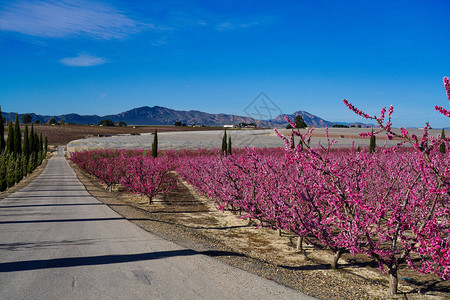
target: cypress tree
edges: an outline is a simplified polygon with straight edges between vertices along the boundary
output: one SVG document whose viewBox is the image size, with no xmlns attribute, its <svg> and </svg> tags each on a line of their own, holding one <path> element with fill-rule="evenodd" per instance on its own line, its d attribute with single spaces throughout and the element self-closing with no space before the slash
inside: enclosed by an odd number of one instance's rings
<svg viewBox="0 0 450 300">
<path fill-rule="evenodd" d="M 28 171 L 28 166 L 29 156 L 27 156 L 23 154 L 22 153 L 21 160 L 21 164 L 23 177 L 27 176 L 29 172 Z"/>
<path fill-rule="evenodd" d="M 154 139 L 152 145 L 152 157 L 156 158 L 158 154 L 158 143 L 157 130 L 155 129 L 154 135 Z"/>
<path fill-rule="evenodd" d="M 39 151 L 39 138 L 37 133 L 35 130 L 34 137 L 34 151 L 36 155 Z"/>
<path fill-rule="evenodd" d="M 445 154 L 446 152 L 446 146 L 445 142 L 442 142 L 440 145 L 439 149 L 440 153 Z M 441 136 L 441 140 L 445 140 L 446 139 L 444 127 L 442 130 Z"/>
<path fill-rule="evenodd" d="M 4 124 L 2 115 L 1 110 L 1 105 L 0 107 L 0 153 L 5 149 L 6 145 L 6 143 L 4 137 Z"/>
<path fill-rule="evenodd" d="M 39 138 L 37 133 L 35 130 L 34 139 L 34 154 L 33 152 L 34 157 L 34 161 L 33 170 L 36 169 L 39 164 L 40 164 L 39 159 Z"/>
<path fill-rule="evenodd" d="M 45 155 L 48 151 L 48 140 L 46 135 L 45 138 L 45 143 L 44 147 Z"/>
<path fill-rule="evenodd" d="M 31 157 L 31 155 L 34 151 L 34 127 L 32 123 L 31 125 L 31 129 L 29 134 L 28 143 L 28 148 L 29 154 Z"/>
<path fill-rule="evenodd" d="M 373 135 L 373 131 L 372 129 L 372 134 L 370 138 L 369 151 L 371 153 L 373 153 L 375 149 L 376 145 L 376 138 L 374 134 Z"/>
<path fill-rule="evenodd" d="M 14 169 L 15 183 L 19 183 L 22 179 L 23 177 L 22 172 L 21 157 L 20 153 L 19 155 L 16 154 L 14 161 Z"/>
<path fill-rule="evenodd" d="M 228 137 L 227 151 L 227 155 L 231 155 L 232 153 L 232 147 L 231 140 L 231 136 Z"/>
<path fill-rule="evenodd" d="M 7 151 L 10 153 L 13 153 L 14 151 L 14 133 L 12 121 L 9 121 L 8 126 L 8 132 L 6 144 Z"/>
<path fill-rule="evenodd" d="M 6 180 L 6 167 L 7 169 L 6 160 L 6 156 L 7 156 L 6 152 L 2 152 L 1 154 L 0 152 L 0 192 L 6 190 L 7 185 Z"/>
<path fill-rule="evenodd" d="M 224 132 L 224 133 L 222 141 L 222 155 L 226 154 L 227 148 L 227 134 L 225 129 Z"/>
<path fill-rule="evenodd" d="M 22 152 L 22 139 L 20 127 L 18 118 L 18 114 L 17 113 L 15 118 L 14 133 L 14 152 L 16 155 L 20 155 Z"/>
<path fill-rule="evenodd" d="M 43 146 L 43 142 L 42 133 L 40 133 L 39 140 L 39 145 L 38 160 L 38 164 L 39 166 L 42 162 L 44 158 L 43 152 L 44 154 Z"/>
<path fill-rule="evenodd" d="M 43 140 L 42 133 L 40 133 L 39 138 L 39 152 L 42 152 L 43 150 Z"/>
<path fill-rule="evenodd" d="M 28 130 L 28 126 L 26 123 L 24 130 L 24 134 L 23 143 L 22 152 L 27 158 L 29 155 L 29 151 Z"/>
<path fill-rule="evenodd" d="M 13 153 L 9 153 L 6 158 L 7 162 L 6 179 L 7 187 L 10 187 L 14 185 L 15 181 L 15 173 L 14 169 L 15 165 L 15 161 Z"/>
<path fill-rule="evenodd" d="M 26 156 L 22 154 L 20 157 L 20 165 L 22 176 L 22 178 L 27 176 L 27 169 L 28 163 L 27 158 Z"/>
<path fill-rule="evenodd" d="M 28 173 L 31 174 L 34 170 L 36 167 L 36 157 L 35 153 L 32 153 L 32 156 L 31 154 L 28 160 Z"/>
</svg>

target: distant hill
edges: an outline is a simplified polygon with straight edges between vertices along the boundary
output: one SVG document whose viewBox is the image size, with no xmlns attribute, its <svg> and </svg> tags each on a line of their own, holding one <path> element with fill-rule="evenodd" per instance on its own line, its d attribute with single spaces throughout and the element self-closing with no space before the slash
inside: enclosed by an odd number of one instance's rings
<svg viewBox="0 0 450 300">
<path fill-rule="evenodd" d="M 284 114 L 270 120 L 258 120 L 250 117 L 227 114 L 212 114 L 195 110 L 185 111 L 181 111 L 159 106 L 150 107 L 146 106 L 137 108 L 117 114 L 104 116 L 92 115 L 66 114 L 57 116 L 39 115 L 30 112 L 33 121 L 38 120 L 42 123 L 47 123 L 51 118 L 55 118 L 57 122 L 61 120 L 66 123 L 85 124 L 97 124 L 102 120 L 109 119 L 115 122 L 124 122 L 130 125 L 173 125 L 175 121 L 180 121 L 189 125 L 222 126 L 226 124 L 254 123 L 261 127 L 285 127 L 287 124 Z M 297 114 L 301 114 L 308 126 L 319 127 L 332 126 L 333 122 L 327 121 L 309 113 L 304 111 L 298 111 L 288 116 L 293 120 Z M 2 112 L 3 117 L 5 117 L 7 121 L 15 119 L 15 113 L 8 113 Z M 21 121 L 24 114 L 19 114 L 19 121 Z"/>
<path fill-rule="evenodd" d="M 294 120 L 296 115 L 300 115 L 304 118 L 303 119 L 308 126 L 321 127 L 331 126 L 335 123 L 328 121 L 327 121 L 321 118 L 311 114 L 305 111 L 297 111 L 292 114 L 286 115 L 288 114 L 283 114 L 269 121 L 277 125 L 273 127 L 280 127 L 288 125 L 284 117 L 288 116 L 291 120 Z"/>
</svg>

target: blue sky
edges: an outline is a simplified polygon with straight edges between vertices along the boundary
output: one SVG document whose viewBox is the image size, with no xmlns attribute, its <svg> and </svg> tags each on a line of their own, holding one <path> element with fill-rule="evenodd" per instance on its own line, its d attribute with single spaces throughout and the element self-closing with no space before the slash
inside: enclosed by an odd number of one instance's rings
<svg viewBox="0 0 450 300">
<path fill-rule="evenodd" d="M 214 113 L 220 112 L 245 115 L 244 110 L 260 92 L 264 91 L 284 114 L 304 110 L 330 121 L 364 121 L 347 109 L 342 102 L 344 98 L 371 114 L 378 114 L 382 106 L 394 105 L 394 126 L 421 126 L 428 120 L 434 128 L 450 126 L 450 120 L 433 111 L 435 105 L 450 106 L 444 92 L 442 77 L 450 75 L 450 40 L 448 36 L 450 25 L 450 0 L 344 1 L 179 1 L 175 0 L 157 1 L 116 1 L 0 0 L 0 102 L 3 111 L 24 113 L 29 112 L 51 115 L 70 113 L 103 115 L 117 113 L 137 107 L 158 105 L 181 110 L 198 110 Z"/>
</svg>

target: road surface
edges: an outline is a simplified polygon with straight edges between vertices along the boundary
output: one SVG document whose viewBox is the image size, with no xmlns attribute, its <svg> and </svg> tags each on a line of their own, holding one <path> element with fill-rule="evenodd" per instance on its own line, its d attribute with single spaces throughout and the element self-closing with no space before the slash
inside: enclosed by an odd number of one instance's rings
<svg viewBox="0 0 450 300">
<path fill-rule="evenodd" d="M 57 155 L 51 159 L 42 174 L 25 188 L 0 201 L 0 299 L 259 299 L 312 299 L 298 292 L 225 264 L 212 258 L 169 242 L 141 229 L 125 219 L 94 198 L 87 192 L 63 157 L 62 149 L 58 149 Z"/>
</svg>

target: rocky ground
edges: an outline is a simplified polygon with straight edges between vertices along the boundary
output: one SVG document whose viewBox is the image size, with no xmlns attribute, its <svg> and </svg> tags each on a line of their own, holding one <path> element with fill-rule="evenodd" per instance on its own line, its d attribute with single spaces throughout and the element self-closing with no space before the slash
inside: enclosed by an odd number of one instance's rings
<svg viewBox="0 0 450 300">
<path fill-rule="evenodd" d="M 151 206 L 144 197 L 116 189 L 112 192 L 106 191 L 103 186 L 72 165 L 79 178 L 92 195 L 132 222 L 146 230 L 186 247 L 205 253 L 234 266 L 267 278 L 320 299 L 393 299 L 387 294 L 388 286 L 387 276 L 382 274 L 375 263 L 363 257 L 343 256 L 341 267 L 337 270 L 330 269 L 329 264 L 332 254 L 324 250 L 318 251 L 306 246 L 304 254 L 295 249 L 296 237 L 283 232 L 281 238 L 273 229 L 262 227 L 256 228 L 255 223 L 244 220 L 230 212 L 224 212 L 216 209 L 210 200 L 200 195 L 186 182 L 181 182 L 178 188 L 173 193 L 156 198 Z M 400 289 L 402 293 L 393 298 L 402 299 L 450 299 L 450 283 L 428 275 L 419 275 L 404 267 L 400 272 L 401 282 Z"/>
</svg>

